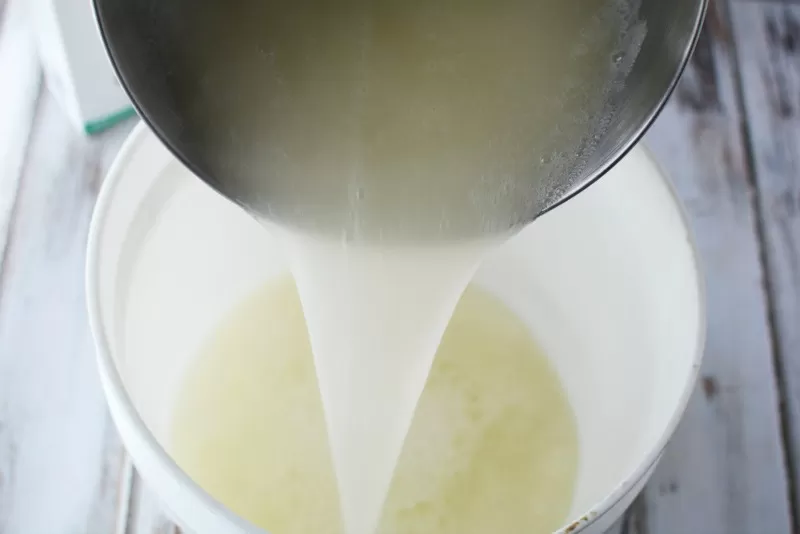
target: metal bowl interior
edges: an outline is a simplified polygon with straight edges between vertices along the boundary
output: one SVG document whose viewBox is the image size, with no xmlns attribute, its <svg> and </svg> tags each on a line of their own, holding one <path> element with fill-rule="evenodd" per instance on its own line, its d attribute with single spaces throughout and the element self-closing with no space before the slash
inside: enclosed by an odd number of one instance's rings
<svg viewBox="0 0 800 534">
<path fill-rule="evenodd" d="M 244 179 L 236 178 L 237 173 L 252 172 L 245 170 L 249 156 L 242 154 L 242 143 L 235 141 L 248 135 L 249 129 L 235 119 L 224 125 L 204 121 L 187 96 L 202 88 L 213 68 L 207 54 L 196 52 L 208 43 L 231 42 L 244 30 L 232 22 L 247 13 L 264 14 L 263 0 L 241 0 L 232 4 L 218 0 L 176 0 L 169 2 L 146 3 L 130 0 L 94 0 L 101 35 L 119 79 L 139 113 L 165 145 L 194 173 L 228 198 L 240 201 L 249 195 Z M 564 174 L 563 182 L 554 186 L 523 215 L 530 220 L 570 199 L 600 177 L 633 147 L 657 116 L 676 84 L 698 38 L 708 0 L 624 0 L 629 7 L 638 10 L 638 21 L 646 31 L 637 56 L 621 90 L 615 93 L 604 133 L 578 171 Z M 260 90 L 231 83 L 215 94 L 217 101 L 257 100 Z M 234 47 L 230 56 L 245 69 L 252 70 L 257 63 L 258 47 Z M 208 140 L 210 130 L 223 126 L 230 133 L 225 144 L 216 137 L 212 147 Z M 247 83 L 257 84 L 252 75 Z"/>
</svg>

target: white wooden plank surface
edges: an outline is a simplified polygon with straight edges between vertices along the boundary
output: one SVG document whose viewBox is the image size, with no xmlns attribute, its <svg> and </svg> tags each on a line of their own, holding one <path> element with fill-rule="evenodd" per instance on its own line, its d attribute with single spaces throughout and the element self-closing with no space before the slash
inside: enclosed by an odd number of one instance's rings
<svg viewBox="0 0 800 534">
<path fill-rule="evenodd" d="M 127 528 L 124 534 L 181 534 L 181 530 L 163 513 L 160 503 L 140 478 L 135 477 L 131 490 L 131 496 L 128 514 Z"/>
<path fill-rule="evenodd" d="M 15 83 L 0 83 L 0 265 L 1 265 L 18 185 L 36 102 L 40 89 L 41 75 L 32 36 L 27 20 L 26 5 L 23 1 L 15 1 L 4 10 L 0 3 L 0 76 L 5 80 L 13 80 Z"/>
<path fill-rule="evenodd" d="M 107 415 L 94 364 L 94 352 L 86 319 L 83 276 L 87 227 L 100 179 L 127 128 L 120 128 L 104 137 L 90 141 L 76 134 L 47 91 L 41 94 L 23 169 L 0 278 L 0 532 L 11 534 L 113 533 L 117 517 L 119 484 L 124 452 Z"/>
<path fill-rule="evenodd" d="M 793 532 L 787 489 L 770 333 L 749 173 L 741 123 L 729 28 L 722 2 L 711 6 L 705 35 L 676 94 L 647 137 L 647 143 L 668 172 L 686 206 L 704 264 L 708 302 L 708 326 L 707 349 L 700 382 L 684 418 L 644 494 L 629 513 L 621 532 L 643 534 L 749 534 Z"/>
<path fill-rule="evenodd" d="M 752 150 L 752 163 L 758 191 L 757 199 L 764 242 L 764 256 L 769 275 L 767 288 L 773 305 L 773 323 L 779 375 L 785 399 L 784 422 L 790 455 L 788 464 L 792 481 L 797 481 L 800 474 L 798 463 L 800 452 L 800 119 L 800 5 L 785 5 L 758 3 L 741 3 L 732 6 L 733 34 L 737 46 L 743 98 Z M 799 506 L 796 484 L 790 486 L 796 511 Z"/>
</svg>

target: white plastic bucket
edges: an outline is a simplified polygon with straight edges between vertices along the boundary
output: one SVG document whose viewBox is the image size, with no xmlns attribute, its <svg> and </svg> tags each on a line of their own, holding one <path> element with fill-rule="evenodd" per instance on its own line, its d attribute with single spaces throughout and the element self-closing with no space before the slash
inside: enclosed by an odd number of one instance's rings
<svg viewBox="0 0 800 534">
<path fill-rule="evenodd" d="M 701 283 L 695 254 L 679 204 L 657 166 L 642 148 L 635 149 L 596 185 L 526 229 L 486 260 L 475 280 L 504 300 L 529 326 L 560 375 L 578 421 L 580 448 L 579 478 L 570 518 L 561 531 L 602 533 L 615 522 L 646 482 L 682 413 L 694 383 L 701 358 L 704 317 Z M 100 374 L 113 419 L 139 471 L 176 522 L 191 532 L 220 534 L 261 532 L 214 500 L 181 471 L 165 451 L 173 401 L 183 373 L 214 326 L 244 297 L 286 269 L 274 243 L 256 221 L 191 175 L 142 124 L 125 143 L 103 186 L 91 225 L 87 270 L 88 309 L 97 349 Z"/>
</svg>

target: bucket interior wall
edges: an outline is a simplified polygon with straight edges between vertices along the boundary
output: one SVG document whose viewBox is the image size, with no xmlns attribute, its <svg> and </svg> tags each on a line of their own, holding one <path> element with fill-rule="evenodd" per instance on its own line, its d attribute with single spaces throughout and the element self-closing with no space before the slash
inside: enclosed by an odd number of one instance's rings
<svg viewBox="0 0 800 534">
<path fill-rule="evenodd" d="M 655 447 L 678 408 L 694 362 L 701 313 L 696 268 L 682 218 L 666 185 L 644 150 L 635 150 L 609 175 L 575 199 L 531 225 L 486 259 L 475 281 L 501 298 L 524 320 L 557 369 L 567 391 L 578 422 L 580 445 L 579 479 L 573 506 L 574 514 L 583 513 L 629 477 Z M 194 178 L 149 134 L 120 159 L 116 170 L 122 174 L 113 189 L 100 238 L 98 282 L 102 326 L 120 376 L 143 422 L 167 451 L 171 408 L 184 371 L 219 321 L 232 307 L 270 278 L 286 270 L 277 246 L 256 221 Z"/>
</svg>

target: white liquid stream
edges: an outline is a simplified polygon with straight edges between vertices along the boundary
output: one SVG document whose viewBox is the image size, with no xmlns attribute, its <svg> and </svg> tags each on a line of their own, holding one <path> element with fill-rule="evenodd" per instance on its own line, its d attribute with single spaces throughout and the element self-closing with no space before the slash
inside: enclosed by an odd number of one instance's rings
<svg viewBox="0 0 800 534">
<path fill-rule="evenodd" d="M 274 229 L 286 247 L 306 318 L 325 415 L 333 463 L 337 478 L 343 518 L 347 534 L 372 534 L 377 526 L 400 452 L 442 336 L 458 301 L 490 244 L 486 242 L 444 247 L 375 248 L 314 239 Z"/>
<path fill-rule="evenodd" d="M 308 326 L 347 534 L 374 534 L 401 450 L 443 333 L 461 295 L 487 249 L 538 212 L 537 198 L 579 166 L 606 128 L 601 118 L 614 81 L 636 55 L 638 41 L 621 38 L 635 2 L 608 0 L 520 0 L 453 3 L 445 0 L 414 2 L 343 2 L 332 15 L 330 2 L 273 2 L 270 16 L 260 19 L 264 59 L 247 77 L 260 75 L 269 105 L 253 111 L 248 98 L 219 107 L 220 121 L 229 115 L 258 118 L 240 136 L 251 145 L 242 164 L 260 173 L 238 184 L 242 197 L 253 200 L 248 207 L 281 228 L 273 227 L 284 243 Z M 219 78 L 230 84 L 236 72 Z M 478 241 L 475 236 L 494 236 L 492 241 Z"/>
</svg>

